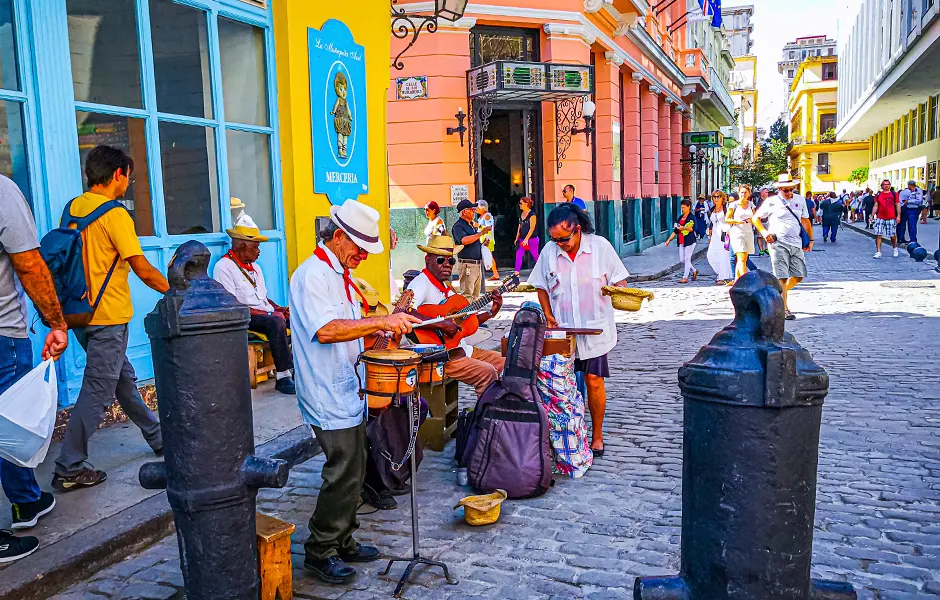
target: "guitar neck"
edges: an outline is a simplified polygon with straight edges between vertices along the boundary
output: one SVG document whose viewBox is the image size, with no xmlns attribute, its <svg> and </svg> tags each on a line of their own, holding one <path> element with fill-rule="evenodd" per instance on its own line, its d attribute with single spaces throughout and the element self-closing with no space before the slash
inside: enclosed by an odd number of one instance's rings
<svg viewBox="0 0 940 600">
<path fill-rule="evenodd" d="M 512 289 L 508 284 L 502 284 L 497 290 L 483 294 L 480 298 L 473 302 L 464 309 L 454 314 L 457 315 L 472 314 L 478 312 L 484 307 L 492 302 L 494 294 L 504 294 L 508 292 Z"/>
</svg>

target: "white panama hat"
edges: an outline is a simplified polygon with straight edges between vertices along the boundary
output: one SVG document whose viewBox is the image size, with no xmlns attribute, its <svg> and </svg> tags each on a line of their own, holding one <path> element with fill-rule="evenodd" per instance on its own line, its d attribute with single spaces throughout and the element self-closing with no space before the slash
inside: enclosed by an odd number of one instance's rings
<svg viewBox="0 0 940 600">
<path fill-rule="evenodd" d="M 330 211 L 331 219 L 356 245 L 370 254 L 378 254 L 385 250 L 379 234 L 379 225 L 380 215 L 376 210 L 355 200 L 348 200 L 340 206 L 331 206 Z"/>
</svg>

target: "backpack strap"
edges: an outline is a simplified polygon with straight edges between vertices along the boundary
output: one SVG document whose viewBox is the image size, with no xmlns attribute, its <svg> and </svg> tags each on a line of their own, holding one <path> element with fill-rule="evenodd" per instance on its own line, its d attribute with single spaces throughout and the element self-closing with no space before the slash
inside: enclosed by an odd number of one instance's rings
<svg viewBox="0 0 940 600">
<path fill-rule="evenodd" d="M 74 198 L 65 206 L 60 224 L 61 227 L 67 227 L 72 224 L 76 225 L 75 229 L 80 232 L 84 231 L 89 225 L 112 210 L 118 208 L 126 208 L 122 203 L 116 200 L 112 200 L 104 203 L 85 217 L 74 217 L 71 212 L 71 208 Z"/>
</svg>

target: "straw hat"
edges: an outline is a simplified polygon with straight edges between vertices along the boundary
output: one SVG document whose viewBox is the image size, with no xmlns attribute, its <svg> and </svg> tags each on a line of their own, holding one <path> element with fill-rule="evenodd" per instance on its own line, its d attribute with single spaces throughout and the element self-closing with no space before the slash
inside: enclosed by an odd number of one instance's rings
<svg viewBox="0 0 940 600">
<path fill-rule="evenodd" d="M 470 526 L 478 526 L 491 524 L 496 522 L 500 514 L 500 505 L 505 501 L 508 496 L 504 490 L 498 489 L 493 493 L 486 495 L 470 496 L 462 499 L 454 506 L 454 510 L 463 505 L 465 520 Z"/>
<path fill-rule="evenodd" d="M 242 209 L 246 207 L 246 204 L 240 199 L 236 197 L 232 196 L 230 199 L 230 210 Z"/>
<path fill-rule="evenodd" d="M 453 257 L 462 250 L 463 246 L 455 246 L 454 239 L 447 235 L 437 236 L 431 238 L 427 245 L 417 245 L 418 249 L 428 254 L 439 256 Z"/>
<path fill-rule="evenodd" d="M 371 254 L 377 254 L 384 251 L 384 246 L 380 238 L 379 227 L 380 214 L 376 210 L 355 200 L 348 200 L 340 206 L 331 206 L 330 211 L 331 220 L 360 248 Z"/>
<path fill-rule="evenodd" d="M 239 224 L 230 229 L 226 229 L 226 233 L 233 239 L 237 239 L 260 242 L 265 242 L 270 239 L 266 236 L 262 235 L 259 228 Z"/>
<path fill-rule="evenodd" d="M 641 309 L 643 300 L 653 300 L 654 294 L 648 291 L 634 288 L 628 288 L 613 286 L 602 286 L 602 295 L 611 297 L 613 308 L 618 310 L 633 311 L 638 311 Z"/>
<path fill-rule="evenodd" d="M 792 179 L 789 173 L 783 173 L 778 176 L 776 184 L 776 188 L 789 188 L 796 187 L 800 185 L 801 181 L 797 179 L 796 180 Z"/>
</svg>

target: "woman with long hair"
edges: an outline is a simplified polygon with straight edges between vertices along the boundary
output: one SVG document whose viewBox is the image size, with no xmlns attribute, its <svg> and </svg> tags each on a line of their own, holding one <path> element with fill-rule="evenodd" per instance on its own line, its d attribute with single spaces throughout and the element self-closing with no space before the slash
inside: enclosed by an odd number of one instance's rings
<svg viewBox="0 0 940 600">
<path fill-rule="evenodd" d="M 530 253 L 534 260 L 537 262 L 539 257 L 539 240 L 536 229 L 537 223 L 537 218 L 533 210 L 534 203 L 532 199 L 528 197 L 524 197 L 520 199 L 519 204 L 521 211 L 515 242 L 516 246 L 515 268 L 515 272 L 518 276 L 522 268 L 526 252 Z"/>
<path fill-rule="evenodd" d="M 484 268 L 491 270 L 493 274 L 487 281 L 499 281 L 500 279 L 495 259 L 495 219 L 488 209 L 488 202 L 484 200 L 478 200 L 476 211 L 476 224 L 479 231 L 487 230 L 480 240 L 482 246 L 483 262 Z"/>
<path fill-rule="evenodd" d="M 693 281 L 697 278 L 699 271 L 693 266 L 692 261 L 697 241 L 697 237 L 695 231 L 696 221 L 692 211 L 692 203 L 690 199 L 683 199 L 680 204 L 680 217 L 674 225 L 673 232 L 664 244 L 668 247 L 672 240 L 678 238 L 678 244 L 680 261 L 685 264 L 683 278 L 679 280 L 679 284 L 688 284 L 690 274 Z"/>
<path fill-rule="evenodd" d="M 428 222 L 424 230 L 425 239 L 425 243 L 429 244 L 431 238 L 448 234 L 443 220 L 440 216 L 441 209 L 437 202 L 431 201 L 426 204 L 424 210 Z"/>
<path fill-rule="evenodd" d="M 709 264 L 715 272 L 717 284 L 725 284 L 732 279 L 733 275 L 730 262 L 730 241 L 728 232 L 730 228 L 726 223 L 726 215 L 728 200 L 727 195 L 722 191 L 716 190 L 711 194 L 714 206 L 710 216 L 709 244 L 707 254 Z"/>
<path fill-rule="evenodd" d="M 749 185 L 741 185 L 738 191 L 740 200 L 731 204 L 726 215 L 726 224 L 730 226 L 729 232 L 731 245 L 731 251 L 735 253 L 737 261 L 735 266 L 734 281 L 747 273 L 747 262 L 750 255 L 754 253 L 754 234 L 751 222 L 755 208 L 751 200 L 751 189 Z"/>
</svg>

